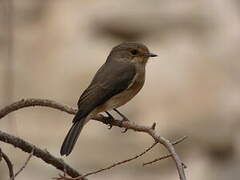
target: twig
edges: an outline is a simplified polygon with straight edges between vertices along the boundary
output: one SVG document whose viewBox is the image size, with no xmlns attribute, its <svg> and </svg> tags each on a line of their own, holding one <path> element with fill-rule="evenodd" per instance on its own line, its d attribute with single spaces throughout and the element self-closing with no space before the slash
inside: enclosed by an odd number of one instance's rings
<svg viewBox="0 0 240 180">
<path fill-rule="evenodd" d="M 155 163 L 156 162 L 161 160 L 166 159 L 172 156 L 173 155 L 169 154 L 164 156 L 163 156 L 159 158 L 157 158 L 151 161 L 144 163 L 143 162 L 143 166 L 144 166 Z M 187 137 L 188 136 L 184 136 L 180 138 L 173 142 L 172 141 L 172 145 L 176 145 L 180 143 L 186 139 Z M 182 164 L 184 167 L 184 168 L 188 167 L 186 165 L 182 163 Z"/>
<path fill-rule="evenodd" d="M 7 165 L 9 170 L 9 174 L 10 180 L 14 180 L 14 176 L 13 165 L 9 158 L 8 157 L 4 152 L 2 152 L 1 148 L 0 151 L 0 155 L 5 161 Z"/>
<path fill-rule="evenodd" d="M 154 142 L 152 145 L 139 154 L 125 160 L 124 160 L 114 163 L 113 164 L 95 171 L 90 172 L 78 177 L 74 178 L 68 178 L 64 176 L 60 175 L 60 177 L 54 179 L 61 180 L 82 180 L 80 179 L 91 175 L 96 174 L 100 172 L 108 170 L 112 168 L 120 165 L 131 161 L 136 159 L 142 156 L 153 148 L 158 142 Z"/>
<path fill-rule="evenodd" d="M 81 178 L 89 176 L 93 174 L 97 174 L 98 173 L 112 168 L 116 166 L 118 166 L 125 163 L 129 162 L 136 159 L 140 157 L 146 153 L 154 147 L 158 142 L 154 142 L 150 147 L 146 149 L 142 152 L 140 154 L 136 155 L 135 156 L 125 160 L 121 161 L 118 162 L 104 168 L 94 171 L 84 174 Z"/>
<path fill-rule="evenodd" d="M 163 137 L 153 128 L 155 126 L 144 126 L 138 125 L 132 122 L 126 121 L 122 122 L 119 120 L 115 119 L 111 119 L 107 121 L 106 120 L 107 117 L 105 117 L 102 115 L 96 115 L 93 119 L 101 122 L 105 124 L 109 123 L 113 126 L 123 127 L 129 129 L 139 132 L 147 133 L 148 134 L 157 142 L 161 143 L 169 152 L 172 156 L 171 156 L 175 163 L 178 173 L 180 180 L 186 180 L 186 178 L 184 170 L 184 166 L 180 158 L 176 152 L 174 146 L 170 141 Z M 66 105 L 49 100 L 35 99 L 24 99 L 20 101 L 19 101 L 8 106 L 0 110 L 0 118 L 4 117 L 6 115 L 11 112 L 12 112 L 21 108 L 32 106 L 45 106 L 50 107 L 64 111 L 71 114 L 75 114 L 77 110 Z M 1 134 L 0 136 L 0 141 L 1 139 Z"/>
<path fill-rule="evenodd" d="M 22 172 L 20 171 L 24 171 L 23 170 L 27 165 L 33 155 L 34 151 L 34 147 L 33 146 L 32 151 L 29 155 L 22 167 L 15 173 L 14 177 L 15 177 L 20 173 Z"/>
<path fill-rule="evenodd" d="M 172 155 L 170 154 L 163 156 L 159 158 L 157 158 L 151 161 L 144 163 L 143 162 L 143 166 L 145 166 L 151 164 L 152 164 L 161 160 L 166 159 L 170 157 L 172 157 Z M 182 161 L 182 164 L 183 168 L 187 168 L 187 167 Z"/>
<path fill-rule="evenodd" d="M 50 164 L 56 168 L 62 171 L 64 171 L 64 167 L 66 169 L 66 173 L 70 176 L 73 177 L 77 177 L 81 175 L 74 169 L 67 164 L 61 159 L 55 157 L 48 152 L 48 151 L 38 148 L 32 144 L 25 141 L 19 138 L 12 135 L 10 135 L 4 132 L 0 131 L 0 141 L 10 144 L 14 145 L 13 146 L 18 148 L 25 152 L 30 153 L 33 151 L 33 147 L 34 149 L 33 156 L 37 157 L 41 159 L 48 164 Z"/>
<path fill-rule="evenodd" d="M 172 145 L 176 145 L 180 143 L 188 138 L 187 136 L 184 136 L 178 139 L 173 142 L 172 141 Z"/>
<path fill-rule="evenodd" d="M 163 156 L 159 158 L 157 158 L 151 161 L 144 163 L 143 162 L 143 166 L 145 166 L 153 163 L 161 160 L 166 159 L 172 156 L 173 155 L 170 154 Z"/>
</svg>

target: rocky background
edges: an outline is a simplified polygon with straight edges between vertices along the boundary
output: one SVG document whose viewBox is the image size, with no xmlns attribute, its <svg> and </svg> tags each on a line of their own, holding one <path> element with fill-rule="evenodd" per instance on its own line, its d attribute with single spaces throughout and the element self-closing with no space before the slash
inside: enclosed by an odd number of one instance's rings
<svg viewBox="0 0 240 180">
<path fill-rule="evenodd" d="M 19 0 L 14 2 L 11 14 L 13 19 L 13 31 L 11 37 L 8 36 L 7 0 L 0 0 L 0 107 L 23 98 L 47 98 L 75 106 L 80 95 L 86 87 L 96 71 L 103 62 L 113 46 L 124 41 L 136 41 L 145 43 L 152 52 L 159 54 L 159 57 L 149 62 L 147 69 L 147 77 L 145 87 L 132 101 L 120 109 L 132 120 L 140 124 L 147 125 L 157 122 L 157 129 L 165 137 L 173 140 L 187 134 L 188 139 L 177 146 L 177 150 L 185 163 L 188 167 L 186 171 L 188 179 L 201 180 L 237 180 L 240 175 L 240 78 L 240 50 L 240 4 L 238 0 L 168 0 L 123 0 L 119 1 L 105 0 L 44 0 L 40 1 L 32 0 Z M 125 159 L 140 152 L 145 148 L 151 145 L 152 139 L 145 135 L 136 133 L 130 131 L 122 135 L 119 128 L 114 128 L 109 131 L 106 126 L 99 122 L 91 121 L 84 129 L 72 154 L 64 160 L 83 173 L 104 167 L 117 161 Z M 65 113 L 47 108 L 26 108 L 18 111 L 0 121 L 1 130 L 18 136 L 44 149 L 59 157 L 59 151 L 62 141 L 71 125 L 72 116 Z M 143 180 L 147 179 L 178 180 L 175 164 L 170 160 L 165 160 L 143 168 L 142 163 L 155 158 L 166 153 L 164 147 L 160 146 L 142 158 L 111 170 L 88 178 L 94 180 L 121 180 L 134 179 Z M 33 179 L 37 180 L 50 179 L 58 174 L 57 170 L 36 158 L 32 158 L 29 164 L 17 179 L 20 180 Z M 15 169 L 20 168 L 28 155 L 9 145 L 0 143 L 1 148 L 13 159 Z M 0 180 L 8 179 L 8 173 L 5 163 L 0 163 Z M 7 48 L 9 38 L 13 38 L 12 50 L 8 55 Z"/>
</svg>

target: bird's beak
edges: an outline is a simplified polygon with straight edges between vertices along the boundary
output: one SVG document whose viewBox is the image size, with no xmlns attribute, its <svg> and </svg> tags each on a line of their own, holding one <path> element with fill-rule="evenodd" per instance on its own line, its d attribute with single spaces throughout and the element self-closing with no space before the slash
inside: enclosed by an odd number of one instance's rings
<svg viewBox="0 0 240 180">
<path fill-rule="evenodd" d="M 146 53 L 145 56 L 148 57 L 156 57 L 159 56 L 153 53 Z"/>
</svg>

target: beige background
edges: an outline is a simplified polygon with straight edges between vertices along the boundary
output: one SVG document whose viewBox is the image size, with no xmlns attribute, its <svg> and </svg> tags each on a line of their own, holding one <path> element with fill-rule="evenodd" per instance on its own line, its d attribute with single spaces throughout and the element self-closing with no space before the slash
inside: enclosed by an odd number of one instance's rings
<svg viewBox="0 0 240 180">
<path fill-rule="evenodd" d="M 147 64 L 147 80 L 144 88 L 132 101 L 120 109 L 131 120 L 140 124 L 147 125 L 157 122 L 157 130 L 165 137 L 173 140 L 184 135 L 189 136 L 188 140 L 177 146 L 177 150 L 188 167 L 186 171 L 188 179 L 201 180 L 237 180 L 240 175 L 240 120 L 240 86 L 239 81 L 240 73 L 239 64 L 240 50 L 240 3 L 236 0 L 172 0 L 168 1 L 160 0 L 123 0 L 119 1 L 105 0 L 46 0 L 42 1 L 30 0 L 22 0 L 14 1 L 13 58 L 12 66 L 7 57 L 7 35 L 6 0 L 0 0 L 0 107 L 23 98 L 47 98 L 75 106 L 80 95 L 91 79 L 98 68 L 105 60 L 112 47 L 123 41 L 136 41 L 145 43 L 151 51 L 160 55 Z M 140 152 L 145 148 L 151 145 L 152 139 L 145 135 L 132 132 L 121 134 L 119 128 L 114 128 L 110 131 L 102 123 L 91 121 L 84 129 L 72 154 L 64 160 L 82 173 L 88 172 L 127 158 Z M 60 158 L 59 151 L 62 141 L 71 125 L 72 116 L 53 109 L 36 107 L 19 110 L 12 117 L 8 116 L 0 121 L 1 130 L 14 134 L 44 149 Z M 158 146 L 150 153 L 135 161 L 88 178 L 94 180 L 151 179 L 174 180 L 179 179 L 174 164 L 171 160 L 165 160 L 147 167 L 142 167 L 142 163 L 167 153 L 162 146 Z M 57 170 L 36 158 L 32 158 L 26 169 L 19 175 L 18 180 L 35 179 L 50 179 L 58 174 Z M 0 143 L 1 148 L 10 156 L 14 163 L 14 168 L 18 169 L 29 155 L 9 145 Z M 4 163 L 0 163 L 0 180 L 7 180 L 8 173 Z"/>
</svg>

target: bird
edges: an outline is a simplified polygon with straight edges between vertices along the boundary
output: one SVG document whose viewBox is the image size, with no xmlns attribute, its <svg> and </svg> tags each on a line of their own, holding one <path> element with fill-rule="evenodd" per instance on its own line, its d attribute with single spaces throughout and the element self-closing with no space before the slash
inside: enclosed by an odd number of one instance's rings
<svg viewBox="0 0 240 180">
<path fill-rule="evenodd" d="M 61 147 L 60 153 L 63 157 L 65 155 L 67 156 L 71 153 L 75 145 L 81 131 L 84 125 L 98 113 L 105 112 L 112 117 L 108 111 L 112 110 L 116 111 L 119 115 L 123 117 L 123 121 L 128 119 L 116 109 L 125 104 L 129 101 L 140 91 L 144 84 L 145 80 L 145 68 L 149 58 L 158 56 L 155 54 L 151 53 L 145 45 L 141 43 L 131 42 L 124 42 L 112 48 L 108 56 L 106 61 L 95 74 L 90 84 L 82 94 L 78 101 L 78 110 L 75 116 L 72 121 L 73 124 L 65 138 Z"/>
</svg>

